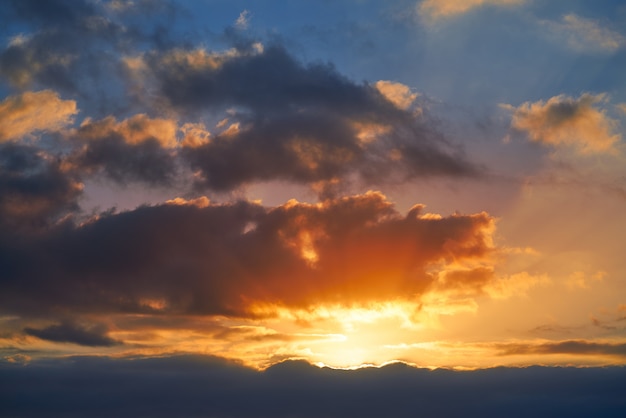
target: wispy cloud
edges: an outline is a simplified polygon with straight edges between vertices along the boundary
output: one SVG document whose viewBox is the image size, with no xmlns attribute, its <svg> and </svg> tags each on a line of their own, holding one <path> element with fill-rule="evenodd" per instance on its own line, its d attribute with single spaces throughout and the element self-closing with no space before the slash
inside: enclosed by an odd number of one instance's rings
<svg viewBox="0 0 626 418">
<path fill-rule="evenodd" d="M 626 46 L 626 37 L 620 33 L 607 27 L 603 26 L 602 22 L 592 19 L 585 18 L 572 13 L 563 16 L 560 21 L 544 21 L 542 22 L 551 32 L 556 41 L 564 43 L 570 48 L 577 51 L 586 52 L 613 52 Z"/>
<path fill-rule="evenodd" d="M 235 26 L 237 29 L 244 30 L 248 28 L 250 22 L 251 14 L 249 10 L 243 10 L 238 17 L 235 22 Z"/>
</svg>

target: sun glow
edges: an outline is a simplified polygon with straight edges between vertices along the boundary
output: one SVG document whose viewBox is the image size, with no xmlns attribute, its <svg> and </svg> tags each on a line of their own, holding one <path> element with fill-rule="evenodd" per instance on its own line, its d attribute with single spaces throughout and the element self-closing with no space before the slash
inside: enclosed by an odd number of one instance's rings
<svg viewBox="0 0 626 418">
<path fill-rule="evenodd" d="M 275 318 L 271 320 L 273 326 L 281 332 L 288 333 L 298 330 L 299 337 L 292 343 L 301 350 L 305 345 L 308 352 L 306 359 L 314 363 L 321 363 L 332 368 L 350 368 L 361 367 L 366 364 L 380 365 L 396 359 L 390 357 L 385 345 L 402 343 L 407 334 L 419 333 L 425 325 L 420 318 L 420 305 L 413 302 L 396 301 L 390 302 L 372 303 L 358 306 L 320 305 L 306 309 L 291 309 L 274 305 L 255 306 L 255 313 L 266 316 L 270 314 Z M 327 336 L 319 339 L 301 338 L 312 335 Z"/>
</svg>

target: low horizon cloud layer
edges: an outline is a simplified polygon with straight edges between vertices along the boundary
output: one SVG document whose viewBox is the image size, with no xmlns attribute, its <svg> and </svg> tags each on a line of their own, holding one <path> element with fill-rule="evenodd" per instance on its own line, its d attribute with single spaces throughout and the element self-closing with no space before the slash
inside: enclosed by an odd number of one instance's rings
<svg viewBox="0 0 626 418">
<path fill-rule="evenodd" d="M 262 372 L 256 371 L 212 357 L 180 356 L 167 358 L 124 360 L 80 357 L 40 362 L 28 368 L 12 365 L 0 365 L 1 382 L 0 413 L 7 416 L 83 416 L 104 417 L 113 414 L 119 417 L 151 416 L 164 417 L 175 415 L 193 417 L 207 416 L 250 417 L 377 417 L 383 415 L 398 417 L 411 417 L 417 414 L 430 416 L 463 417 L 505 416 L 514 417 L 550 417 L 554 416 L 583 417 L 594 415 L 610 418 L 622 416 L 626 403 L 622 389 L 626 383 L 623 367 L 603 368 L 556 368 L 536 367 L 515 369 L 498 368 L 467 372 L 420 369 L 397 363 L 378 368 L 365 368 L 357 370 L 337 370 L 316 367 L 300 361 L 291 361 L 277 364 Z"/>
</svg>

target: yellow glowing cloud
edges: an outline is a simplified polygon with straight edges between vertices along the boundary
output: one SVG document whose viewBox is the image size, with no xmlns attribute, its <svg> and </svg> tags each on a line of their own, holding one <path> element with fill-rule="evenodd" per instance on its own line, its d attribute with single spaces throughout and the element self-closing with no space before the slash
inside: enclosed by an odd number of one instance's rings
<svg viewBox="0 0 626 418">
<path fill-rule="evenodd" d="M 617 122 L 607 116 L 605 111 L 596 106 L 606 101 L 606 96 L 602 94 L 594 95 L 584 93 L 578 99 L 563 95 L 552 97 L 545 102 L 541 100 L 533 103 L 526 102 L 517 107 L 509 105 L 502 105 L 502 107 L 512 112 L 512 127 L 520 131 L 526 132 L 531 140 L 556 147 L 564 145 L 573 146 L 580 152 L 585 154 L 594 153 L 609 153 L 614 152 L 614 145 L 621 140 L 621 135 L 613 132 L 617 126 Z"/>
<path fill-rule="evenodd" d="M 415 100 L 418 96 L 418 93 L 412 93 L 409 87 L 401 83 L 383 80 L 375 82 L 375 86 L 380 93 L 397 107 L 401 109 L 407 109 Z"/>
<path fill-rule="evenodd" d="M 210 204 L 210 200 L 206 196 L 202 196 L 197 198 L 188 200 L 180 197 L 173 198 L 175 199 L 168 200 L 164 203 L 171 205 L 190 205 L 195 206 L 199 208 L 207 208 Z"/>
<path fill-rule="evenodd" d="M 56 131 L 73 122 L 71 117 L 78 112 L 75 100 L 63 100 L 59 98 L 58 94 L 50 90 L 44 90 L 37 92 L 26 92 L 20 95 L 11 96 L 0 102 L 0 142 L 18 139 L 38 131 Z"/>
<path fill-rule="evenodd" d="M 475 8 L 486 5 L 499 6 L 516 6 L 524 3 L 527 0 L 426 0 L 418 5 L 418 11 L 420 15 L 434 19 L 443 18 L 463 14 Z"/>
<path fill-rule="evenodd" d="M 539 275 L 533 275 L 526 272 L 521 272 L 489 282 L 484 288 L 484 291 L 491 297 L 495 299 L 506 299 L 513 296 L 525 296 L 530 289 L 539 286 L 545 286 L 551 282 L 550 278 L 545 274 Z"/>
</svg>

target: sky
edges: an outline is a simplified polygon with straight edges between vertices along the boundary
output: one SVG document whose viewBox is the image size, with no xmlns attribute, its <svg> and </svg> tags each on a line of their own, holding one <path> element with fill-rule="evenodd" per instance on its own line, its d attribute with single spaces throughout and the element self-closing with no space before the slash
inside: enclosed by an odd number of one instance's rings
<svg viewBox="0 0 626 418">
<path fill-rule="evenodd" d="M 101 414 L 171 416 L 171 406 L 149 409 L 139 401 L 154 389 L 164 400 L 184 399 L 187 416 L 252 416 L 246 406 L 233 401 L 241 393 L 260 405 L 257 416 L 289 416 L 295 408 L 303 416 L 334 416 L 313 401 L 317 395 L 340 416 L 379 416 L 384 407 L 401 417 L 423 404 L 425 413 L 446 416 L 498 416 L 513 403 L 520 417 L 537 411 L 587 417 L 592 404 L 607 416 L 624 414 L 626 397 L 613 389 L 626 379 L 626 101 L 626 4 L 618 0 L 354 0 L 322 1 L 10 0 L 0 3 L 0 373 L 5 400 L 0 410 L 16 416 Z M 462 405 L 483 394 L 487 402 L 465 409 L 441 404 L 450 389 Z M 130 399 L 122 389 L 126 380 L 145 391 Z M 76 404 L 69 400 L 70 390 L 84 390 L 87 401 Z M 370 400 L 351 410 L 354 399 L 369 398 L 378 393 L 382 405 Z M 423 398 L 410 400 L 406 386 L 424 389 Z M 589 403 L 573 404 L 571 398 L 587 392 Z M 54 397 L 46 392 L 54 382 L 65 382 Z M 213 388 L 214 379 L 226 379 L 226 388 Z M 279 393 L 291 394 L 292 401 L 281 404 Z M 170 381 L 177 381 L 181 390 L 167 391 Z M 346 390 L 344 399 L 328 389 Z"/>
</svg>

